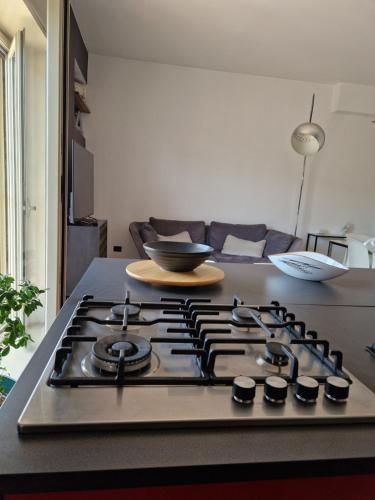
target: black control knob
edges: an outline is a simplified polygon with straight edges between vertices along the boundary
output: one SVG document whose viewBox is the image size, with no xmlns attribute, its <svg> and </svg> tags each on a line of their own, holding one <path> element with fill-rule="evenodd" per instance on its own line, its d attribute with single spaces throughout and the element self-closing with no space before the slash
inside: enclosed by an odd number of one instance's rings
<svg viewBox="0 0 375 500">
<path fill-rule="evenodd" d="M 277 376 L 270 376 L 266 378 L 264 388 L 264 397 L 268 402 L 276 404 L 280 404 L 284 403 L 287 395 L 288 385 L 285 379 Z"/>
<path fill-rule="evenodd" d="M 244 376 L 239 376 L 234 379 L 232 389 L 232 396 L 235 401 L 240 404 L 251 404 L 255 396 L 256 390 L 256 383 L 252 378 Z"/>
<path fill-rule="evenodd" d="M 348 397 L 349 393 L 349 389 L 350 383 L 345 379 L 340 377 L 334 376 L 330 376 L 326 378 L 325 391 L 325 396 L 330 400 L 334 402 L 345 402 Z"/>
<path fill-rule="evenodd" d="M 306 376 L 298 376 L 296 382 L 295 391 L 295 395 L 298 400 L 304 403 L 315 403 L 318 396 L 319 390 L 319 383 L 314 378 Z"/>
</svg>

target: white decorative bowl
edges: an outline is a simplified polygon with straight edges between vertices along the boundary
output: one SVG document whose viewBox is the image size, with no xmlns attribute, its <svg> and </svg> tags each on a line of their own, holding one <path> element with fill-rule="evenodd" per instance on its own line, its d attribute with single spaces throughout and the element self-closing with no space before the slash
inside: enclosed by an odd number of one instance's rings
<svg viewBox="0 0 375 500">
<path fill-rule="evenodd" d="M 327 256 L 319 253 L 313 252 L 304 251 L 300 252 L 294 252 L 270 255 L 269 258 L 273 264 L 286 274 L 296 278 L 314 281 L 322 281 L 332 279 L 341 275 L 348 271 L 349 268 Z"/>
</svg>

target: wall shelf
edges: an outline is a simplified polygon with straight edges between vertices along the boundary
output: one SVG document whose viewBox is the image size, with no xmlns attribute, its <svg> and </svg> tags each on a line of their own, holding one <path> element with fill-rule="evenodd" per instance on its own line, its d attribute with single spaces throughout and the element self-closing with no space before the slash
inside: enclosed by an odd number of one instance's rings
<svg viewBox="0 0 375 500">
<path fill-rule="evenodd" d="M 90 110 L 87 105 L 78 92 L 75 92 L 74 95 L 74 100 L 76 109 L 77 109 L 83 113 L 85 113 L 89 114 L 90 112 Z"/>
</svg>

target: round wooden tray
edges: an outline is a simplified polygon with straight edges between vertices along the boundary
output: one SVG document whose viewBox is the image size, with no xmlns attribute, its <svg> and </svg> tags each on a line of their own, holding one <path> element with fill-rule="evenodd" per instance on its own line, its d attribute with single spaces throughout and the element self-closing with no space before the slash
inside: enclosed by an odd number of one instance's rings
<svg viewBox="0 0 375 500">
<path fill-rule="evenodd" d="M 140 281 L 152 284 L 189 287 L 210 285 L 223 280 L 225 275 L 223 271 L 220 269 L 211 265 L 203 264 L 197 267 L 194 271 L 188 272 L 172 272 L 163 270 L 151 260 L 141 260 L 129 264 L 126 268 L 126 273 L 133 278 Z"/>
</svg>

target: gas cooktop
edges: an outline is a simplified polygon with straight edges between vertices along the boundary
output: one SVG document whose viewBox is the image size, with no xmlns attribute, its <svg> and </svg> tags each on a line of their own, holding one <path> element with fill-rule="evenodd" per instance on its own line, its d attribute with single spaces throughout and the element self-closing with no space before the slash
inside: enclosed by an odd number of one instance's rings
<svg viewBox="0 0 375 500">
<path fill-rule="evenodd" d="M 343 354 L 332 347 L 276 301 L 266 305 L 248 305 L 236 296 L 231 304 L 213 304 L 209 298 L 187 299 L 162 298 L 157 302 L 133 301 L 127 292 L 124 300 L 97 300 L 87 294 L 80 301 L 53 355 L 18 421 L 19 432 L 26 433 L 49 431 L 173 427 L 281 425 L 364 422 L 375 421 L 375 394 L 343 368 Z"/>
</svg>

